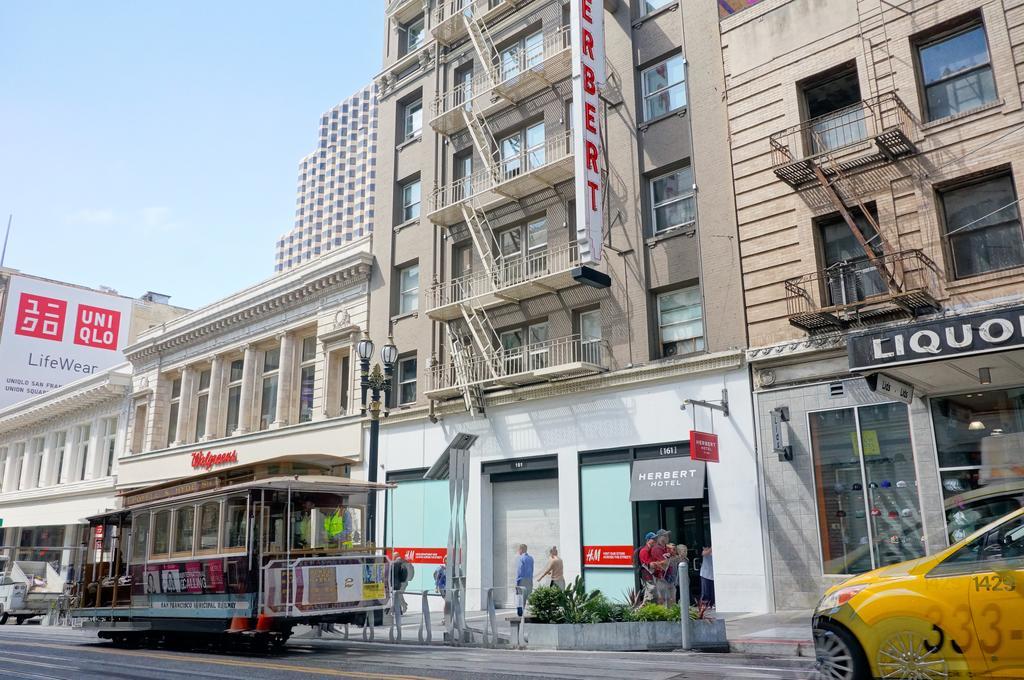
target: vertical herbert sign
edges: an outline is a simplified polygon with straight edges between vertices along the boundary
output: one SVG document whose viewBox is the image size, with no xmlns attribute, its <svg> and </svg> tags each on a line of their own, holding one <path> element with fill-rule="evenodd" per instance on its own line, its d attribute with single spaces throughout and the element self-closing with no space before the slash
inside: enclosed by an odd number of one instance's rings
<svg viewBox="0 0 1024 680">
<path fill-rule="evenodd" d="M 132 310 L 132 300 L 120 296 L 39 279 L 15 275 L 11 277 L 6 297 L 2 333 L 0 339 L 0 408 L 44 393 L 124 362 L 123 348 L 126 344 Z"/>
<path fill-rule="evenodd" d="M 581 264 L 595 264 L 600 262 L 603 242 L 605 181 L 603 173 L 604 155 L 601 132 L 600 95 L 605 83 L 604 13 L 602 0 L 571 0 L 572 57 L 573 61 L 573 133 L 576 190 L 576 226 Z"/>
</svg>

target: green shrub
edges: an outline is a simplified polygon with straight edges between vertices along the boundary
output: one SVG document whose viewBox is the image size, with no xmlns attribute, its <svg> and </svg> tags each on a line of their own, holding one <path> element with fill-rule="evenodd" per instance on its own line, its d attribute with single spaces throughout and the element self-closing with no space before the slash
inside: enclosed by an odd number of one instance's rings
<svg viewBox="0 0 1024 680">
<path fill-rule="evenodd" d="M 562 605 L 562 590 L 556 587 L 551 586 L 537 588 L 531 593 L 528 603 L 531 616 L 540 623 L 561 623 L 565 622 Z"/>
<path fill-rule="evenodd" d="M 604 598 L 599 589 L 587 593 L 582 577 L 578 576 L 562 593 L 561 602 L 562 619 L 567 623 L 591 623 L 598 622 L 598 616 L 594 610 Z"/>
<path fill-rule="evenodd" d="M 647 604 L 631 612 L 628 620 L 638 622 L 666 621 L 679 620 L 679 612 L 677 608 L 675 611 L 675 618 L 673 618 L 673 611 L 663 605 L 653 604 Z"/>
</svg>

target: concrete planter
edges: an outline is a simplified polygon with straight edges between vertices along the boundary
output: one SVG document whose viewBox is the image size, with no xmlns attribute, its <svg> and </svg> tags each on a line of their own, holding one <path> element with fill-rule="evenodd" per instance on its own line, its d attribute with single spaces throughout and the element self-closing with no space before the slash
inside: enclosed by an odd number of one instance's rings
<svg viewBox="0 0 1024 680">
<path fill-rule="evenodd" d="M 538 649 L 608 651 L 637 651 L 678 649 L 681 645 L 681 627 L 679 622 L 619 622 L 594 624 L 548 624 L 526 623 L 525 630 L 528 647 Z M 691 621 L 691 644 L 694 649 L 715 650 L 728 650 L 724 620 Z"/>
</svg>

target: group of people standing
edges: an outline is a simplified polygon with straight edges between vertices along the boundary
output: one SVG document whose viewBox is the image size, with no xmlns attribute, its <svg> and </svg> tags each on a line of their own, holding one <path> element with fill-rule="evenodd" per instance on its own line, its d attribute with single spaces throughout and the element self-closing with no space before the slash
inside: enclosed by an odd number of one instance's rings
<svg viewBox="0 0 1024 680">
<path fill-rule="evenodd" d="M 688 547 L 683 543 L 672 544 L 670 532 L 663 529 L 646 533 L 643 544 L 636 552 L 637 562 L 643 587 L 643 604 L 654 603 L 669 606 L 683 601 L 683 597 L 690 601 L 689 593 L 681 593 L 678 578 L 680 564 L 688 559 Z M 708 607 L 715 607 L 713 559 L 712 547 L 702 547 L 700 574 L 701 584 L 699 602 Z"/>
<path fill-rule="evenodd" d="M 534 559 L 528 552 L 528 545 L 520 544 L 517 549 L 516 574 L 514 584 L 517 600 L 521 597 L 521 603 L 517 603 L 517 608 L 525 608 L 534 587 Z M 565 589 L 564 569 L 562 560 L 559 556 L 557 547 L 553 546 L 548 551 L 548 567 L 535 580 L 539 582 L 549 578 L 547 585 Z"/>
</svg>

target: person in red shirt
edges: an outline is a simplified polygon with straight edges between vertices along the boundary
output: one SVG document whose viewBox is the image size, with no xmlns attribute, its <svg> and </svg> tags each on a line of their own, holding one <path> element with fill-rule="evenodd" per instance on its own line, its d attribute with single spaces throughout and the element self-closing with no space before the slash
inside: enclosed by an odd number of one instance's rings
<svg viewBox="0 0 1024 680">
<path fill-rule="evenodd" d="M 670 532 L 660 528 L 655 534 L 655 543 L 650 549 L 650 554 L 654 577 L 654 599 L 659 604 L 666 604 L 669 598 L 669 586 L 666 580 L 666 568 L 668 559 L 672 556 L 672 552 L 668 547 Z"/>
<path fill-rule="evenodd" d="M 644 590 L 643 595 L 643 604 L 655 601 L 655 574 L 656 566 L 653 561 L 652 554 L 652 550 L 656 545 L 656 536 L 655 532 L 648 532 L 645 536 L 645 545 L 639 549 L 638 556 L 640 575 Z"/>
</svg>

